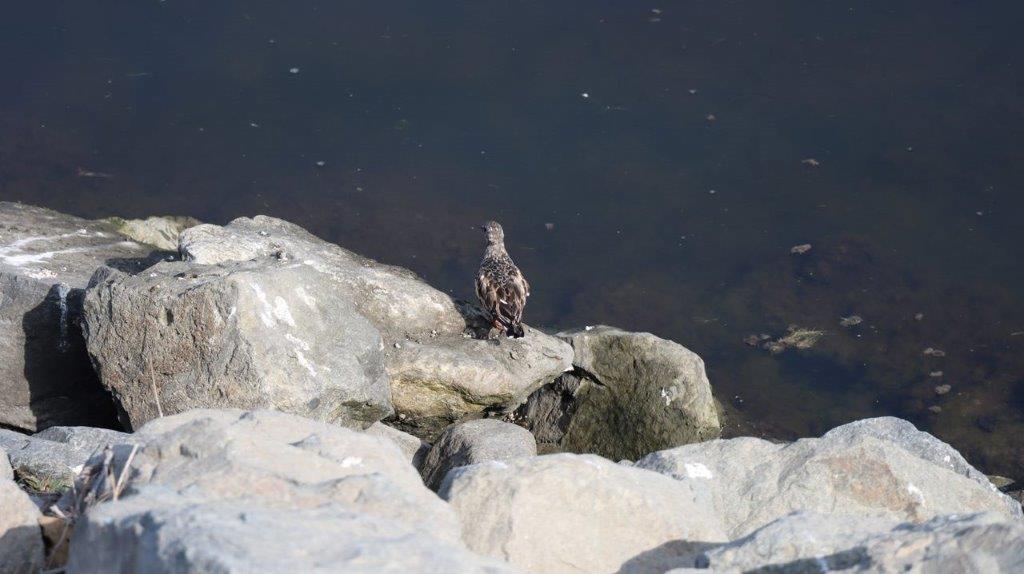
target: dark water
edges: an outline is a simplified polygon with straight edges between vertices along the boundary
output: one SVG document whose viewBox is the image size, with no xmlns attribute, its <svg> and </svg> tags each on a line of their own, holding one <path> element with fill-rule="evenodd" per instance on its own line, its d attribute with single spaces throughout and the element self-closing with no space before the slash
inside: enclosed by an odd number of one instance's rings
<svg viewBox="0 0 1024 574">
<path fill-rule="evenodd" d="M 0 28 L 0 199 L 30 202 L 89 217 L 189 214 L 214 223 L 261 212 L 289 219 L 334 242 L 384 261 L 410 267 L 441 288 L 469 298 L 482 239 L 470 226 L 492 217 L 505 223 L 511 250 L 535 286 L 527 320 L 550 327 L 607 323 L 673 338 L 703 355 L 717 393 L 731 413 L 730 432 L 787 437 L 815 434 L 851 419 L 886 413 L 905 417 L 950 441 L 983 469 L 1024 478 L 1024 303 L 1020 215 L 1024 206 L 1024 4 L 1014 1 L 757 2 L 720 0 L 665 2 L 312 2 L 147 0 L 138 2 L 7 2 Z M 826 331 L 814 348 L 773 354 L 742 342 L 750 334 L 784 335 L 789 325 Z M 858 326 L 839 326 L 851 314 L 864 319 Z M 813 249 L 797 256 L 789 248 L 807 242 Z"/>
</svg>

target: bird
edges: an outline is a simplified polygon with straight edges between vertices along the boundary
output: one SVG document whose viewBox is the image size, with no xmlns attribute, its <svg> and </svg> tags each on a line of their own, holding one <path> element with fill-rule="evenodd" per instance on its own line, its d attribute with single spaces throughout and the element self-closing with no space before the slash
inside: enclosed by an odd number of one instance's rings
<svg viewBox="0 0 1024 574">
<path fill-rule="evenodd" d="M 523 274 L 510 257 L 504 245 L 504 232 L 502 226 L 494 221 L 488 221 L 480 227 L 486 233 L 487 245 L 475 282 L 476 294 L 485 309 L 490 315 L 493 327 L 504 332 L 508 337 L 521 338 L 525 336 L 522 318 L 525 305 L 530 293 L 530 286 Z"/>
</svg>

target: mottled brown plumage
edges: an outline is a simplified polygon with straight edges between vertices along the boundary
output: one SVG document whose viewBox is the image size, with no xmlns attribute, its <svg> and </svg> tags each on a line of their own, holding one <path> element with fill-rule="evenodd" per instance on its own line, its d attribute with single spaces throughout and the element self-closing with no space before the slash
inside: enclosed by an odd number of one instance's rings
<svg viewBox="0 0 1024 574">
<path fill-rule="evenodd" d="M 500 224 L 490 221 L 482 227 L 486 232 L 488 244 L 476 280 L 476 292 L 479 299 L 491 317 L 493 326 L 505 332 L 508 337 L 523 337 L 525 333 L 522 323 L 523 310 L 530 292 L 529 284 L 522 273 L 514 263 L 505 248 L 503 230 Z"/>
</svg>

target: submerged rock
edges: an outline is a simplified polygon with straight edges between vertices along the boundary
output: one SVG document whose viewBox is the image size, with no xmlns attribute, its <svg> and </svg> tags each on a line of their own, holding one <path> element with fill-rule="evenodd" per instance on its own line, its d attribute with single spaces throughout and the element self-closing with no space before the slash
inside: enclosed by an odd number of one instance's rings
<svg viewBox="0 0 1024 574">
<path fill-rule="evenodd" d="M 688 560 L 692 563 L 695 554 L 709 544 L 727 540 L 722 523 L 712 508 L 698 500 L 690 485 L 644 470 L 616 464 L 594 455 L 557 454 L 503 462 L 494 461 L 460 468 L 449 473 L 439 494 L 455 508 L 463 524 L 463 536 L 469 548 L 482 554 L 501 558 L 530 573 L 661 572 Z"/>
<path fill-rule="evenodd" d="M 151 264 L 152 248 L 127 240 L 108 223 L 90 221 L 41 208 L 0 201 L 0 425 L 33 431 L 55 425 L 116 426 L 113 403 L 91 368 L 79 326 L 84 289 L 94 271 L 102 265 L 113 265 L 130 272 Z"/>
<path fill-rule="evenodd" d="M 376 328 L 355 311 L 336 286 L 317 271 L 302 264 L 266 257 L 252 261 L 211 266 L 182 262 L 163 262 L 136 276 L 114 273 L 99 274 L 86 296 L 83 312 L 87 345 L 104 385 L 114 393 L 124 414 L 126 427 L 137 428 L 160 415 L 208 407 L 270 408 L 362 429 L 392 412 L 383 365 L 382 340 Z"/>
<path fill-rule="evenodd" d="M 595 453 L 613 459 L 636 459 L 655 450 L 706 440 L 720 436 L 721 425 L 703 363 L 699 356 L 675 343 L 647 333 L 632 333 L 602 326 L 559 334 L 573 347 L 575 372 L 566 374 L 533 394 L 516 412 L 513 418 L 534 432 L 545 450 Z"/>
<path fill-rule="evenodd" d="M 1009 519 L 1021 519 L 1021 507 L 993 487 L 983 475 L 972 467 L 951 447 L 905 421 L 890 417 L 855 422 L 835 429 L 817 439 L 803 439 L 783 446 L 752 438 L 718 440 L 654 453 L 637 462 L 638 467 L 663 473 L 690 485 L 701 500 L 714 504 L 730 535 L 737 538 L 797 510 L 829 513 L 835 516 L 874 516 L 901 522 L 921 522 L 942 514 L 994 511 Z"/>
<path fill-rule="evenodd" d="M 537 447 L 535 439 L 527 430 L 515 425 L 491 419 L 481 419 L 454 425 L 442 433 L 427 455 L 421 473 L 427 486 L 433 490 L 437 490 L 450 470 L 459 467 L 489 461 L 500 461 L 505 462 L 537 455 Z"/>
</svg>

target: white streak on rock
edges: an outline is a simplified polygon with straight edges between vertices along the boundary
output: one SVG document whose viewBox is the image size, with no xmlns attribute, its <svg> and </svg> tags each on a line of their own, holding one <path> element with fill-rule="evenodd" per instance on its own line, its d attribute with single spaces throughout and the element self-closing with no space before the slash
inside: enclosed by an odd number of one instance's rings
<svg viewBox="0 0 1024 574">
<path fill-rule="evenodd" d="M 293 317 L 287 302 L 282 297 L 276 296 L 274 302 L 274 307 L 273 311 L 275 316 L 280 320 L 292 327 L 296 327 L 296 322 Z"/>
<path fill-rule="evenodd" d="M 356 466 L 361 466 L 363 462 L 363 459 L 359 457 L 344 457 L 340 462 L 341 468 L 348 468 Z"/>
<path fill-rule="evenodd" d="M 297 287 L 295 291 L 297 295 L 306 305 L 312 309 L 315 309 L 316 305 L 316 299 L 308 294 L 302 286 Z"/>
<path fill-rule="evenodd" d="M 713 474 L 707 466 L 702 463 L 684 463 L 684 467 L 688 477 L 691 478 L 713 479 Z"/>
</svg>

